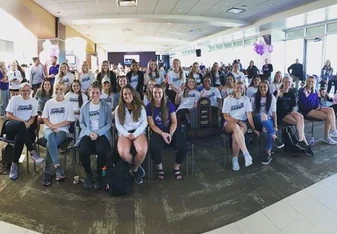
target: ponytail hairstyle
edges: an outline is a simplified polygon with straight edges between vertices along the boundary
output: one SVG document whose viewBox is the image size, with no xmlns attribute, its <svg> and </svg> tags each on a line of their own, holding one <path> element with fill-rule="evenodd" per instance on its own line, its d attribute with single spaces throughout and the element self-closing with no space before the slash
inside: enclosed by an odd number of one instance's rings
<svg viewBox="0 0 337 234">
<path fill-rule="evenodd" d="M 191 89 L 189 89 L 188 84 L 189 81 L 192 80 L 194 84 L 194 86 L 193 90 L 197 89 L 196 88 L 196 81 L 194 77 L 192 77 L 194 76 L 190 77 L 187 79 L 183 93 L 183 97 L 187 97 L 189 92 Z"/>
<path fill-rule="evenodd" d="M 100 90 L 101 93 L 101 88 L 100 84 L 98 80 L 95 80 L 90 87 L 89 90 L 96 88 Z"/>
<path fill-rule="evenodd" d="M 255 110 L 252 110 L 257 114 L 261 113 L 260 112 L 261 106 L 261 97 L 260 87 L 262 84 L 266 84 L 268 90 L 266 96 L 266 113 L 268 113 L 271 107 L 272 98 L 272 94 L 270 92 L 270 88 L 267 82 L 265 81 L 261 81 L 261 83 L 259 85 L 258 90 L 255 94 L 254 96 L 255 98 Z"/>
<path fill-rule="evenodd" d="M 176 62 L 178 63 L 179 69 L 179 79 L 184 79 L 184 72 L 181 66 L 181 61 L 180 60 L 176 58 L 176 59 L 173 60 L 173 63 Z"/>
<path fill-rule="evenodd" d="M 153 89 L 153 90 L 157 88 L 162 90 L 163 94 L 161 101 L 160 109 L 162 116 L 162 121 L 167 128 L 168 125 L 168 115 L 169 117 L 168 108 L 168 102 L 167 97 L 165 91 L 165 90 L 161 85 L 157 84 L 156 84 Z M 153 91 L 152 93 L 151 103 L 152 113 L 152 118 L 154 118 L 155 101 L 153 97 Z"/>
<path fill-rule="evenodd" d="M 73 89 L 73 84 L 76 83 L 79 85 L 78 102 L 79 107 L 80 109 L 83 104 L 83 99 L 81 89 L 81 82 L 78 80 L 73 80 L 73 81 L 70 86 L 70 91 L 73 93 L 75 93 Z"/>
</svg>

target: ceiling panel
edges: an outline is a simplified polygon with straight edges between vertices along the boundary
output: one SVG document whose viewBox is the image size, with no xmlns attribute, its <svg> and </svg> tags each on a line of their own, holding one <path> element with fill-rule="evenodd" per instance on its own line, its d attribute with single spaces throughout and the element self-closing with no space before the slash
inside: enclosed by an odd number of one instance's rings
<svg viewBox="0 0 337 234">
<path fill-rule="evenodd" d="M 155 7 L 157 4 L 159 0 L 138 0 L 137 7 L 138 8 L 142 8 Z"/>
<path fill-rule="evenodd" d="M 81 2 L 80 4 L 82 8 L 98 8 L 99 6 L 96 1 L 92 1 L 94 2 Z"/>
<path fill-rule="evenodd" d="M 71 9 L 81 9 L 81 7 L 79 3 L 64 3 L 60 4 L 62 8 L 66 10 Z"/>
<path fill-rule="evenodd" d="M 136 12 L 136 7 L 119 7 L 118 10 L 119 14 L 135 14 Z"/>
<path fill-rule="evenodd" d="M 190 11 L 192 7 L 193 7 L 197 4 L 194 2 L 183 2 L 179 1 L 174 8 L 171 13 L 173 15 L 183 15 Z"/>
<path fill-rule="evenodd" d="M 215 6 L 211 8 L 207 11 L 204 14 L 203 12 L 203 16 L 214 17 L 216 17 L 222 13 L 224 13 L 227 9 L 226 7 L 222 7 L 215 5 L 217 6 Z"/>
<path fill-rule="evenodd" d="M 268 6 L 270 2 L 270 0 L 243 0 L 245 1 L 241 1 L 234 5 L 236 7 L 248 10 L 252 9 L 252 8 L 265 5 Z M 283 0 L 279 2 L 285 1 Z"/>
<path fill-rule="evenodd" d="M 168 14 L 172 11 L 176 4 L 177 4 L 178 0 L 159 0 L 158 4 L 157 5 L 154 13 L 157 14 Z"/>
<path fill-rule="evenodd" d="M 100 7 L 110 7 L 117 8 L 117 6 L 116 1 L 110 0 L 101 0 L 97 1 L 97 2 Z"/>
<path fill-rule="evenodd" d="M 197 4 L 188 11 L 187 14 L 188 15 L 200 16 L 201 15 L 212 7 L 210 4 L 205 4 L 199 3 Z"/>
</svg>

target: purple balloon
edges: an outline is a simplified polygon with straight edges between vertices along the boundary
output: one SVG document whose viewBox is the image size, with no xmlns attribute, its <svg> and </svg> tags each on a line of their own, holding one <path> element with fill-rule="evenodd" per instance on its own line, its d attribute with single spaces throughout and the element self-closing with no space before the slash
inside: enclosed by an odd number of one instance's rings
<svg viewBox="0 0 337 234">
<path fill-rule="evenodd" d="M 274 48 L 273 45 L 268 45 L 267 47 L 267 51 L 270 53 L 272 53 Z"/>
</svg>

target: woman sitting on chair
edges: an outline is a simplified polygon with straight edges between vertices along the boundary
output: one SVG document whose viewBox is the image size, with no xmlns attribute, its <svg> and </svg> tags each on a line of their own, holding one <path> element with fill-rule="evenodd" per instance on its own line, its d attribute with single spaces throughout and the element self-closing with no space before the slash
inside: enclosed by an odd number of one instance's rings
<svg viewBox="0 0 337 234">
<path fill-rule="evenodd" d="M 315 77 L 309 76 L 306 81 L 306 85 L 301 89 L 299 91 L 299 99 L 298 103 L 299 111 L 305 117 L 313 118 L 323 120 L 325 121 L 325 127 L 324 136 L 322 139 L 322 141 L 328 144 L 337 144 L 337 142 L 330 137 L 337 137 L 336 124 L 336 119 L 334 109 L 330 107 L 323 107 L 319 105 L 319 99 L 318 94 L 315 89 Z"/>
<path fill-rule="evenodd" d="M 234 86 L 233 95 L 229 96 L 224 100 L 223 105 L 222 112 L 224 116 L 225 122 L 224 124 L 225 132 L 232 135 L 232 143 L 233 159 L 232 157 L 233 169 L 235 172 L 240 170 L 238 159 L 240 149 L 242 151 L 245 159 L 245 166 L 247 167 L 252 164 L 252 158 L 250 154 L 247 149 L 244 136 L 247 131 L 248 127 L 248 122 L 255 134 L 259 135 L 259 132 L 255 129 L 254 124 L 251 113 L 252 111 L 251 104 L 249 99 L 244 92 L 245 88 L 245 84 L 242 82 L 237 82 Z"/>
<path fill-rule="evenodd" d="M 38 89 L 35 95 L 35 98 L 38 102 L 38 124 L 42 124 L 43 122 L 42 118 L 41 117 L 44 107 L 47 101 L 51 99 L 52 97 L 53 90 L 52 85 L 49 79 L 44 79 L 41 85 L 40 89 Z"/>
<path fill-rule="evenodd" d="M 141 165 L 145 158 L 148 148 L 147 139 L 145 135 L 145 131 L 147 127 L 147 120 L 146 111 L 138 95 L 131 85 L 127 85 L 121 89 L 121 96 L 119 100 L 119 104 L 116 108 L 115 115 L 115 120 L 116 128 L 118 132 L 118 139 L 117 146 L 118 152 L 121 158 L 126 162 L 132 166 L 132 174 L 136 183 L 139 184 L 143 183 L 143 177 L 145 176 L 145 172 Z M 133 157 L 130 151 L 132 144 L 135 148 L 137 154 Z"/>
<path fill-rule="evenodd" d="M 204 97 L 208 97 L 210 100 L 212 108 L 216 109 L 216 111 L 221 110 L 222 106 L 222 97 L 220 92 L 216 87 L 212 87 L 211 80 L 212 80 L 210 76 L 211 75 L 205 75 L 204 79 L 203 80 L 203 89 L 201 92 L 201 96 Z M 220 114 L 220 111 L 219 112 Z"/>
<path fill-rule="evenodd" d="M 109 105 L 100 99 L 101 90 L 97 81 L 95 81 L 90 89 L 90 100 L 82 105 L 80 112 L 80 125 L 81 131 L 77 143 L 79 146 L 80 158 L 86 174 L 86 178 L 84 181 L 84 186 L 88 188 L 94 186 L 95 189 L 101 189 L 103 185 L 102 173 L 102 169 L 106 164 L 108 155 L 111 149 L 112 139 L 110 128 L 112 123 L 112 114 Z M 97 154 L 97 169 L 96 171 L 97 177 L 94 184 L 94 181 L 90 165 L 90 154 Z"/>
<path fill-rule="evenodd" d="M 146 107 L 151 101 L 152 97 L 152 92 L 153 88 L 155 85 L 156 84 L 154 80 L 149 80 L 149 82 L 147 84 L 147 88 L 144 94 L 143 102 Z"/>
<path fill-rule="evenodd" d="M 88 101 L 88 98 L 86 94 L 82 92 L 81 91 L 81 83 L 79 80 L 75 80 L 71 83 L 69 92 L 64 96 L 65 100 L 69 101 L 70 104 L 73 110 L 75 116 L 78 121 L 80 117 L 80 109 L 84 103 Z"/>
<path fill-rule="evenodd" d="M 152 157 L 155 162 L 157 166 L 158 177 L 159 181 L 164 179 L 164 174 L 162 162 L 162 151 L 165 145 L 169 145 L 172 143 L 177 149 L 175 161 L 173 168 L 174 175 L 177 181 L 184 179 L 180 170 L 180 166 L 187 154 L 188 150 L 188 146 L 185 134 L 179 126 L 177 129 L 177 120 L 175 111 L 174 106 L 170 101 L 168 101 L 163 88 L 159 85 L 155 85 L 153 89 L 153 96 L 151 102 L 146 107 L 148 123 L 153 133 L 152 132 L 150 143 L 150 148 Z"/>
<path fill-rule="evenodd" d="M 45 160 L 39 156 L 35 150 L 33 146 L 34 141 L 36 136 L 35 131 L 37 127 L 35 119 L 38 114 L 37 111 L 37 103 L 36 99 L 30 97 L 31 89 L 30 84 L 25 82 L 21 84 L 19 89 L 20 95 L 14 96 L 10 99 L 9 103 L 6 109 L 6 115 L 7 119 L 4 123 L 1 135 L 6 134 L 6 139 L 13 140 L 15 141 L 14 156 L 12 164 L 10 170 L 9 177 L 12 181 L 18 178 L 18 164 L 24 145 L 25 145 L 30 153 L 32 159 L 37 163 L 41 163 Z"/>
<path fill-rule="evenodd" d="M 283 122 L 290 125 L 295 125 L 297 130 L 299 142 L 295 145 L 300 149 L 305 150 L 305 153 L 309 156 L 314 156 L 313 152 L 307 142 L 305 137 L 304 130 L 304 122 L 303 115 L 295 111 L 294 109 L 296 105 L 296 98 L 294 93 L 290 89 L 292 82 L 292 78 L 285 76 L 282 81 L 282 85 L 278 92 L 276 96 L 277 100 L 277 110 L 278 124 Z"/>
<path fill-rule="evenodd" d="M 69 132 L 69 126 L 75 119 L 74 113 L 71 105 L 69 101 L 65 99 L 64 95 L 66 89 L 65 84 L 61 82 L 56 82 L 54 88 L 54 98 L 53 98 L 46 102 L 44 109 L 43 108 L 42 118 L 45 124 L 44 127 L 44 137 L 47 142 L 46 145 L 46 163 L 43 176 L 42 183 L 43 185 L 47 186 L 51 184 L 51 177 L 50 168 L 53 162 L 56 173 L 56 180 L 59 181 L 65 179 L 64 171 L 60 165 L 58 154 L 58 145 L 67 139 L 67 135 Z"/>
<path fill-rule="evenodd" d="M 199 99 L 200 97 L 200 92 L 196 90 L 196 82 L 194 78 L 193 77 L 189 77 L 187 81 L 186 86 L 182 92 L 181 90 L 177 96 L 176 94 L 175 100 L 175 104 L 179 106 L 178 107 L 176 114 L 178 119 L 178 123 L 186 124 L 185 123 L 186 119 L 186 115 L 189 114 L 191 109 L 196 107 Z"/>
<path fill-rule="evenodd" d="M 262 164 L 266 165 L 270 163 L 272 159 L 271 152 L 273 141 L 275 141 L 277 148 L 281 148 L 285 146 L 278 138 L 276 134 L 278 129 L 277 123 L 276 108 L 276 97 L 269 92 L 269 86 L 266 81 L 262 81 L 259 85 L 258 90 L 251 100 L 251 103 L 254 116 L 254 123 L 258 131 L 265 131 L 266 141 L 266 153 L 263 157 Z"/>
</svg>

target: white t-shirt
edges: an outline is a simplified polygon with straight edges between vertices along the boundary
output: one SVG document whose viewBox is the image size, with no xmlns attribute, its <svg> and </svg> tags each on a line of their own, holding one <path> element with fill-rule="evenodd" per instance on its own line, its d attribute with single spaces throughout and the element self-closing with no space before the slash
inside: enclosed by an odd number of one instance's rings
<svg viewBox="0 0 337 234">
<path fill-rule="evenodd" d="M 266 104 L 267 98 L 265 97 L 261 97 L 261 103 L 260 110 L 259 114 L 264 113 L 268 115 L 266 116 L 272 116 L 272 112 L 276 112 L 276 99 L 274 95 L 270 95 L 272 96 L 272 99 L 270 107 L 268 112 L 266 112 Z M 251 100 L 251 104 L 253 112 L 255 109 L 255 97 L 252 97 Z"/>
<path fill-rule="evenodd" d="M 250 100 L 258 90 L 258 87 L 254 88 L 256 87 L 250 86 L 252 87 L 248 87 L 247 91 L 247 95 L 249 98 Z"/>
<path fill-rule="evenodd" d="M 64 99 L 62 102 L 58 102 L 55 98 L 51 98 L 53 99 L 48 100 L 45 105 L 42 114 L 42 118 L 47 118 L 52 124 L 56 124 L 61 122 L 64 121 L 68 121 L 72 122 L 76 120 L 75 119 L 74 113 L 70 104 L 69 101 Z M 60 127 L 58 129 L 67 133 L 69 133 L 69 124 L 68 126 Z M 45 123 L 44 125 L 44 129 L 48 129 L 49 128 Z"/>
<path fill-rule="evenodd" d="M 216 73 L 215 74 L 215 79 L 216 77 L 215 81 L 215 85 L 220 85 L 221 84 L 219 72 L 218 72 Z"/>
<path fill-rule="evenodd" d="M 223 107 L 222 109 L 222 113 L 226 113 L 230 115 L 232 118 L 243 121 L 247 120 L 247 116 L 246 112 L 252 112 L 252 109 L 250 101 L 248 97 L 246 96 L 242 96 L 238 99 L 235 98 L 231 96 L 228 96 L 228 97 L 224 99 Z"/>
<path fill-rule="evenodd" d="M 282 84 L 283 83 L 278 84 L 276 83 L 272 83 L 270 86 L 270 93 L 273 94 L 274 92 L 279 90 Z"/>
<path fill-rule="evenodd" d="M 156 77 L 156 73 L 154 72 L 152 72 L 152 76 L 156 83 L 157 84 L 161 85 L 164 81 L 165 80 L 164 76 L 164 72 L 163 71 L 159 71 L 159 77 Z"/>
<path fill-rule="evenodd" d="M 78 112 L 80 109 L 78 101 L 79 94 L 77 94 L 72 92 L 68 92 L 65 96 L 65 100 L 69 101 L 70 105 L 73 110 L 73 112 Z M 84 103 L 88 101 L 88 97 L 83 93 L 81 93 L 83 101 L 83 103 Z M 74 116 L 78 119 L 79 119 L 79 115 Z"/>
<path fill-rule="evenodd" d="M 56 74 L 55 81 L 56 83 L 62 81 L 65 83 L 67 91 L 70 87 L 70 86 L 74 79 L 74 75 L 70 72 L 69 71 L 66 75 L 65 74 L 61 80 L 58 73 L 57 76 Z"/>
<path fill-rule="evenodd" d="M 130 81 L 130 85 L 135 89 L 136 89 L 139 81 L 139 77 L 138 74 L 135 75 L 132 73 Z"/>
<path fill-rule="evenodd" d="M 99 102 L 97 105 L 96 105 L 91 102 L 90 103 L 89 116 L 89 120 L 90 128 L 92 132 L 96 132 L 99 128 L 99 121 L 100 107 L 101 107 Z"/>
<path fill-rule="evenodd" d="M 25 121 L 27 121 L 33 116 L 38 116 L 37 111 L 38 103 L 36 99 L 31 97 L 27 100 L 24 100 L 21 95 L 16 95 L 18 96 L 13 96 L 9 101 L 9 103 L 6 109 L 7 112 L 11 112 L 15 116 Z"/>
<path fill-rule="evenodd" d="M 207 91 L 205 88 L 201 91 L 201 95 L 209 98 L 211 102 L 211 106 L 218 107 L 218 99 L 221 99 L 222 97 L 219 90 L 215 87 L 210 87 L 209 91 L 208 89 Z"/>
<path fill-rule="evenodd" d="M 182 91 L 179 95 L 181 101 L 179 106 L 177 110 L 177 111 L 181 109 L 192 109 L 194 106 L 198 101 L 201 95 L 199 91 L 195 90 L 190 90 L 187 95 L 187 97 L 183 97 L 183 93 Z"/>
<path fill-rule="evenodd" d="M 147 97 L 148 96 L 144 95 L 143 102 L 146 107 L 150 102 Z"/>
<path fill-rule="evenodd" d="M 87 92 L 87 91 L 92 84 L 95 78 L 93 73 L 90 71 L 87 73 L 82 73 L 81 76 L 80 80 L 81 82 L 81 91 L 83 92 Z"/>
<path fill-rule="evenodd" d="M 225 88 L 221 90 L 221 94 L 223 98 L 224 100 L 227 96 L 232 95 L 232 93 L 234 89 L 232 88 Z"/>
<path fill-rule="evenodd" d="M 200 74 L 198 73 L 193 73 L 193 76 L 196 81 L 196 83 L 201 83 L 201 81 Z"/>
<path fill-rule="evenodd" d="M 20 71 L 19 70 L 13 71 L 14 70 L 9 70 L 7 73 L 8 78 L 9 82 L 9 89 L 14 90 L 18 90 L 20 87 L 22 79 L 23 79 Z"/>
<path fill-rule="evenodd" d="M 104 92 L 102 90 L 102 93 L 100 99 L 107 103 L 110 107 L 112 110 L 113 106 L 113 99 L 114 95 L 112 94 L 110 94 L 110 96 Z"/>
<path fill-rule="evenodd" d="M 240 81 L 245 83 L 245 77 L 244 73 L 240 72 L 240 71 L 237 73 L 236 73 L 232 71 L 231 73 L 233 74 L 233 78 L 234 77 L 236 82 Z"/>
<path fill-rule="evenodd" d="M 185 77 L 183 74 L 183 78 L 181 79 L 180 80 L 180 76 L 179 72 L 178 74 L 172 71 L 171 70 L 168 74 L 168 84 L 169 84 L 173 85 L 176 89 L 180 90 L 181 85 L 185 83 Z M 168 89 L 171 90 L 171 88 Z"/>
</svg>

